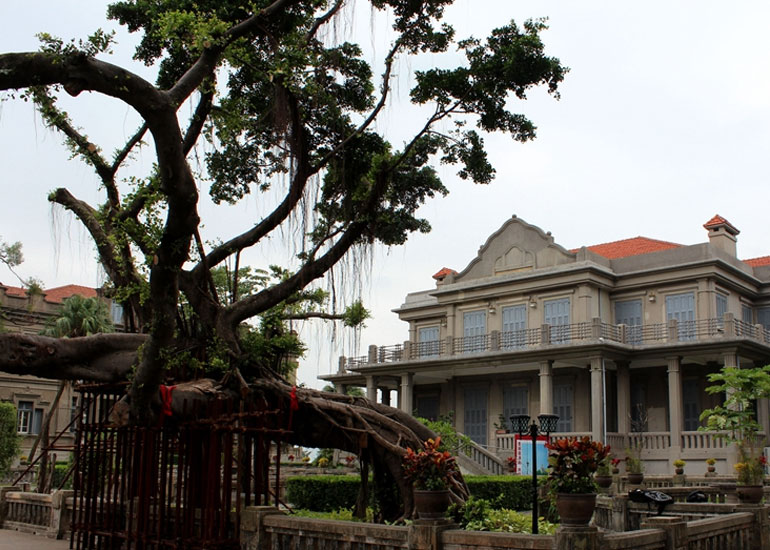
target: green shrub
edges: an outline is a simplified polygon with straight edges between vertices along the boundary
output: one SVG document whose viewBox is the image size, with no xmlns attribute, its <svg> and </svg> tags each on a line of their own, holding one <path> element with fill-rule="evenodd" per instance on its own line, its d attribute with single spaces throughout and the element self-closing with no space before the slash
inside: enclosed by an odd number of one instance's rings
<svg viewBox="0 0 770 550">
<path fill-rule="evenodd" d="M 492 502 L 471 496 L 463 506 L 451 505 L 449 512 L 450 517 L 465 530 L 505 532 L 514 533 L 531 533 L 531 515 L 499 507 L 499 499 Z M 551 523 L 540 517 L 538 524 L 538 529 L 540 534 L 553 534 L 556 528 L 556 524 Z"/>
<path fill-rule="evenodd" d="M 464 476 L 470 492 L 475 499 L 484 499 L 492 503 L 495 508 L 514 510 L 530 510 L 532 501 L 532 478 L 528 476 L 515 476 L 511 475 L 501 476 L 470 476 Z"/>
<path fill-rule="evenodd" d="M 345 508 L 353 508 L 357 499 L 360 481 L 357 475 L 310 476 L 291 477 L 286 480 L 286 490 L 287 500 L 297 508 L 323 512 L 330 512 Z M 531 476 L 464 476 L 471 494 L 474 498 L 489 501 L 493 507 L 512 510 L 530 510 L 532 501 Z M 370 494 L 374 493 L 375 489 L 372 483 Z M 373 506 L 377 509 L 376 502 L 370 502 Z"/>
<path fill-rule="evenodd" d="M 57 462 L 55 465 L 52 477 L 51 484 L 51 489 L 59 489 L 69 470 L 71 463 L 69 462 Z M 74 471 L 61 489 L 72 489 L 73 485 Z"/>
<path fill-rule="evenodd" d="M 312 476 L 291 477 L 286 480 L 286 499 L 295 507 L 314 511 L 327 512 L 335 511 L 344 508 L 354 508 L 359 490 L 360 481 L 358 476 L 353 475 Z"/>
<path fill-rule="evenodd" d="M 355 521 L 360 522 L 365 521 L 370 523 L 374 521 L 374 510 L 370 507 L 368 507 L 366 513 L 366 519 L 364 520 L 354 517 L 352 509 L 348 508 L 343 508 L 335 511 L 327 512 L 310 511 L 305 509 L 297 509 L 292 512 L 297 517 L 305 517 L 319 519 L 324 519 L 346 521 Z"/>
<path fill-rule="evenodd" d="M 16 408 L 10 403 L 0 402 L 0 477 L 6 474 L 10 467 L 14 459 L 18 454 L 20 449 L 19 445 L 20 441 L 16 428 L 17 415 Z"/>
</svg>

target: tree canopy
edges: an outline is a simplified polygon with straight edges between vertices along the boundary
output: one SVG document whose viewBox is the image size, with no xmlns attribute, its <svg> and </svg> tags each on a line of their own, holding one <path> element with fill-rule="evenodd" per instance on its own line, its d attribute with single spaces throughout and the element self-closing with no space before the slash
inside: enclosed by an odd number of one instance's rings
<svg viewBox="0 0 770 550">
<path fill-rule="evenodd" d="M 40 51 L 0 54 L 0 90 L 12 90 L 35 103 L 46 124 L 60 133 L 73 154 L 92 167 L 105 194 L 102 204 L 88 204 L 63 187 L 50 192 L 48 199 L 70 211 L 90 233 L 111 286 L 113 298 L 123 305 L 131 334 L 102 334 L 64 341 L 0 336 L 0 369 L 70 378 L 121 379 L 135 368 L 129 393 L 132 420 L 150 424 L 158 410 L 158 387 L 182 360 L 248 373 L 247 380 L 272 396 L 288 392 L 267 346 L 251 345 L 242 323 L 260 316 L 263 337 L 287 318 L 343 317 L 352 325 L 368 315 L 360 303 L 337 315 L 323 311 L 324 298 L 313 285 L 352 251 L 375 244 L 400 245 L 414 232 L 428 232 L 431 226 L 416 211 L 428 199 L 448 193 L 434 165 L 455 165 L 460 178 L 484 185 L 495 177 L 484 147 L 484 133 L 500 131 L 521 142 L 535 138 L 535 124 L 510 108 L 537 85 L 556 96 L 567 69 L 544 52 L 542 19 L 502 25 L 488 37 L 455 39 L 454 29 L 442 18 L 451 0 L 372 0 L 358 3 L 390 16 L 389 47 L 381 67 L 372 67 L 361 45 L 344 40 L 334 25 L 351 3 L 344 0 L 253 0 L 246 2 L 202 0 L 136 0 L 114 2 L 107 16 L 141 36 L 134 59 L 158 68 L 154 84 L 108 59 L 113 35 L 100 30 L 77 42 L 42 34 Z M 378 422 L 383 436 L 370 435 L 386 454 L 417 444 L 430 432 L 407 416 L 358 398 L 306 392 L 300 401 L 310 414 L 323 406 L 324 415 L 308 421 L 308 431 L 340 414 L 368 429 Z M 126 143 L 110 157 L 56 103 L 61 93 L 75 97 L 85 91 L 108 95 L 135 109 L 143 121 Z M 415 71 L 409 98 L 427 114 L 416 132 L 402 143 L 392 143 L 377 128 L 393 91 L 394 65 L 400 60 L 455 50 L 463 56 L 460 65 Z M 206 244 L 200 235 L 199 189 L 206 189 L 215 204 L 233 203 L 255 193 L 272 207 L 240 232 Z M 265 246 L 276 233 L 295 236 L 290 265 L 243 273 L 239 263 L 241 252 Z M 144 177 L 125 176 L 135 150 L 147 142 L 155 149 L 155 165 Z M 337 446 L 357 450 L 359 437 L 341 436 Z M 189 104 L 192 115 L 186 120 L 179 108 Z M 312 433 L 296 436 L 312 446 Z M 13 353 L 23 342 L 25 353 Z"/>
</svg>

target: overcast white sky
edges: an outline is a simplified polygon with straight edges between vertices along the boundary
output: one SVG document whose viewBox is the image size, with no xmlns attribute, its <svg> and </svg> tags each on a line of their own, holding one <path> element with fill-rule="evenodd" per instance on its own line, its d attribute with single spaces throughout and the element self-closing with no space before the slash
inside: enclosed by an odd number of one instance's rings
<svg viewBox="0 0 770 550">
<path fill-rule="evenodd" d="M 482 188 L 462 181 L 443 169 L 451 194 L 426 205 L 421 212 L 434 225 L 431 234 L 413 236 L 404 247 L 374 250 L 370 272 L 364 273 L 364 300 L 374 315 L 360 336 L 358 350 L 352 337 L 339 337 L 331 345 L 329 332 L 306 326 L 300 330 L 314 350 L 302 364 L 298 378 L 310 386 L 320 386 L 315 376 L 336 370 L 336 356 L 364 354 L 367 344 L 391 345 L 407 338 L 407 327 L 390 312 L 409 292 L 433 287 L 431 275 L 444 266 L 460 270 L 474 257 L 478 248 L 512 213 L 552 233 L 559 244 L 571 248 L 642 235 L 688 245 L 707 240 L 702 224 L 718 212 L 741 230 L 737 247 L 741 258 L 768 255 L 768 163 L 770 159 L 770 3 L 759 1 L 581 1 L 458 0 L 448 15 L 459 37 L 484 35 L 507 20 L 547 16 L 551 27 L 544 35 L 547 51 L 570 67 L 558 102 L 543 92 L 532 92 L 529 101 L 511 105 L 531 118 L 539 128 L 537 140 L 524 146 L 500 135 L 488 138 L 489 151 L 497 172 L 496 182 Z M 54 214 L 45 197 L 53 187 L 68 186 L 78 197 L 94 202 L 100 197 L 91 169 L 70 158 L 57 136 L 45 129 L 29 105 L 18 100 L 0 102 L 0 173 L 5 199 L 0 202 L 0 237 L 7 241 L 23 241 L 26 260 L 20 273 L 41 278 L 47 287 L 70 283 L 100 285 L 93 248 L 86 234 L 65 214 Z M 105 2 L 95 0 L 1 0 L 0 5 L 0 52 L 35 50 L 35 33 L 44 30 L 65 37 L 82 36 L 100 26 L 115 27 L 103 19 Z M 137 125 L 135 115 L 118 102 L 86 96 L 66 105 L 78 124 L 109 152 L 132 134 Z M 246 227 L 261 210 L 255 199 L 205 220 L 208 237 L 226 237 Z M 346 15 L 351 31 L 361 33 L 373 59 L 387 48 L 388 34 L 370 22 L 368 9 L 360 7 Z M 403 96 L 391 101 L 391 113 L 379 126 L 397 142 L 417 118 Z M 443 61 L 429 57 L 398 67 L 398 89 L 408 91 L 410 70 Z M 120 32 L 113 62 L 130 63 L 132 38 Z M 129 68 L 152 79 L 152 71 L 134 63 Z M 0 282 L 16 284 L 9 272 L 0 269 Z M 153 161 L 149 148 L 138 159 L 145 164 Z"/>
</svg>

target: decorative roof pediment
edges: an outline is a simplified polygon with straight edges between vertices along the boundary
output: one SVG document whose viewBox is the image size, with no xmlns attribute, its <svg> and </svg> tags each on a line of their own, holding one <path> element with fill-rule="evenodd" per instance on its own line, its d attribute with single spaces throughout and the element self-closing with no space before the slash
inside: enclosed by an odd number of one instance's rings
<svg viewBox="0 0 770 550">
<path fill-rule="evenodd" d="M 555 266 L 575 261 L 575 255 L 554 242 L 553 237 L 536 226 L 527 223 L 515 216 L 507 220 L 500 229 L 493 233 L 479 249 L 477 256 L 465 269 L 455 276 L 456 282 L 516 272 Z"/>
</svg>

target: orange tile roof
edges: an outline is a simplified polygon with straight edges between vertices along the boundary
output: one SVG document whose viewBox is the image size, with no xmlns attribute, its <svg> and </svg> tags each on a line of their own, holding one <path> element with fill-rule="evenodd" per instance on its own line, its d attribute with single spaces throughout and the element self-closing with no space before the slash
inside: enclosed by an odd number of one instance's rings
<svg viewBox="0 0 770 550">
<path fill-rule="evenodd" d="M 44 290 L 43 294 L 45 302 L 60 304 L 65 299 L 75 295 L 79 295 L 85 298 L 97 297 L 97 290 L 93 288 L 79 285 L 71 284 Z M 14 297 L 25 298 L 28 296 L 26 289 L 21 287 L 9 286 L 0 283 L 0 287 L 5 289 L 6 295 Z"/>
<path fill-rule="evenodd" d="M 765 266 L 770 265 L 770 256 L 764 256 L 755 258 L 742 260 L 742 261 L 750 266 L 755 267 Z"/>
<path fill-rule="evenodd" d="M 434 279 L 439 280 L 444 278 L 448 275 L 450 274 L 454 274 L 458 273 L 455 270 L 445 267 L 432 276 Z"/>
<path fill-rule="evenodd" d="M 703 225 L 704 228 L 709 229 L 717 226 L 724 225 L 728 227 L 736 235 L 740 233 L 738 229 L 733 226 L 729 221 L 717 214 L 715 216 Z"/>
<path fill-rule="evenodd" d="M 90 298 L 97 297 L 97 292 L 94 288 L 78 285 L 71 284 L 63 286 L 45 290 L 45 301 L 52 303 L 62 303 L 64 299 L 68 298 L 74 295 L 79 295 L 85 298 Z"/>
<path fill-rule="evenodd" d="M 639 236 L 632 238 L 626 239 L 600 244 L 585 247 L 599 255 L 609 259 L 616 259 L 666 250 L 683 246 L 679 244 L 675 243 Z M 570 251 L 577 252 L 577 249 Z"/>
<path fill-rule="evenodd" d="M 16 297 L 22 297 L 22 298 L 26 297 L 26 290 L 21 287 L 10 286 L 4 285 L 0 283 L 0 287 L 5 288 L 6 295 Z"/>
</svg>

